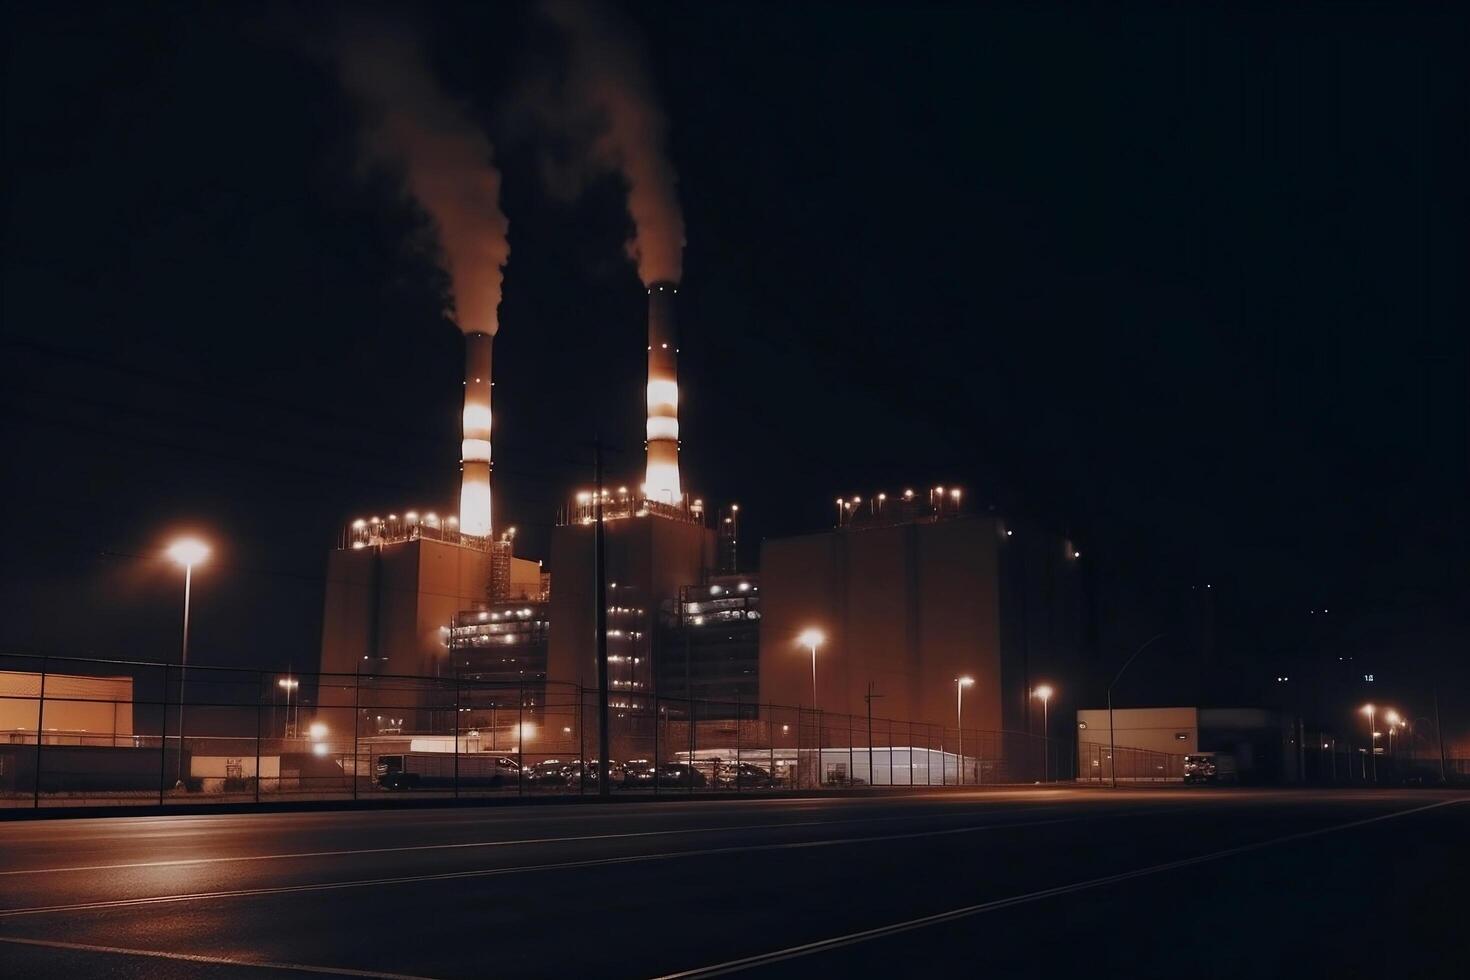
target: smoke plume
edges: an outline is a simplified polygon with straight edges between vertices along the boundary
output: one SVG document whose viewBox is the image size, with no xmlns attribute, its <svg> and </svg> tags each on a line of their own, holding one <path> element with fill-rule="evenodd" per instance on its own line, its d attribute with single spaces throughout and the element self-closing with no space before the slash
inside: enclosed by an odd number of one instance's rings
<svg viewBox="0 0 1470 980">
<path fill-rule="evenodd" d="M 677 176 L 666 154 L 667 123 L 643 67 L 641 47 L 630 29 L 616 21 L 611 11 L 580 0 L 543 0 L 541 10 L 565 34 L 570 56 L 559 113 L 563 123 L 575 117 L 595 116 L 596 130 L 582 164 L 590 171 L 618 171 L 627 183 L 629 213 L 636 231 L 627 248 L 645 285 L 681 280 L 684 222 L 676 191 Z"/>
<path fill-rule="evenodd" d="M 434 221 L 440 246 L 440 262 L 451 279 L 454 320 L 465 333 L 497 333 L 504 267 L 508 258 L 507 221 L 499 206 L 500 174 L 493 164 L 493 147 L 481 129 L 468 117 L 463 106 L 445 94 L 434 78 L 416 40 L 404 35 L 397 26 L 356 24 L 341 32 L 337 46 L 340 76 L 345 89 L 362 104 L 369 116 L 366 144 L 372 159 L 401 171 L 405 189 Z"/>
</svg>

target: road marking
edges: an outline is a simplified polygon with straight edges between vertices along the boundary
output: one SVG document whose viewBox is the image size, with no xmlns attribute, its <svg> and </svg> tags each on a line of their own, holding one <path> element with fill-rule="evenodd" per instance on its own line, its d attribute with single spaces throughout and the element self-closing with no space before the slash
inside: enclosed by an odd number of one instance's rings
<svg viewBox="0 0 1470 980">
<path fill-rule="evenodd" d="M 370 879 L 237 889 L 0 910 L 0 919 L 60 912 L 74 912 L 188 902 L 339 890 L 405 884 L 495 877 L 545 871 L 571 870 L 741 853 L 803 849 L 922 838 L 1078 822 L 1096 819 L 1090 815 L 1035 821 L 986 824 L 968 827 L 895 834 L 735 846 L 518 866 Z M 1157 808 L 1099 815 L 1110 818 L 1157 813 Z"/>
<path fill-rule="evenodd" d="M 1455 799 L 1308 831 L 1300 832 L 1133 870 L 976 904 L 896 923 L 695 969 L 660 976 L 655 980 L 688 980 L 729 974 L 937 925 L 1007 908 L 1210 862 L 1291 842 L 1356 828 L 1447 806 L 1470 802 L 1470 799 Z"/>
<path fill-rule="evenodd" d="M 371 848 L 188 859 L 0 871 L 0 877 L 172 867 L 230 863 L 431 851 L 582 842 L 742 831 L 842 825 L 917 819 L 914 813 L 886 816 L 862 817 L 840 820 L 806 821 L 725 826 L 709 828 L 684 828 L 626 833 L 415 845 Z M 964 811 L 923 815 L 942 818 L 969 817 L 995 813 L 1004 815 L 1060 809 L 1061 804 L 1051 806 L 1023 807 L 1008 811 Z"/>
<path fill-rule="evenodd" d="M 335 967 L 326 967 L 295 963 L 263 961 L 236 958 L 76 943 L 59 941 L 0 936 L 0 943 L 74 951 L 152 958 L 203 964 L 246 967 L 282 971 L 291 971 L 338 976 L 377 978 L 381 980 L 428 980 L 430 979 L 413 975 Z"/>
</svg>

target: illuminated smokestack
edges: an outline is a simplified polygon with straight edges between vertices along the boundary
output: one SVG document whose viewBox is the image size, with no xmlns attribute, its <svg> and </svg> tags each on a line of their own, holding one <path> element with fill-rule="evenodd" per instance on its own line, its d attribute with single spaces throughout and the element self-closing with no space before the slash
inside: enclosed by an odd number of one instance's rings
<svg viewBox="0 0 1470 980">
<path fill-rule="evenodd" d="M 492 416 L 491 411 L 491 393 L 492 335 L 481 331 L 465 334 L 466 354 L 466 370 L 463 414 L 462 479 L 459 522 L 461 533 L 481 537 L 489 537 L 492 530 L 491 489 L 490 485 Z"/>
<path fill-rule="evenodd" d="M 647 409 L 647 462 L 644 494 L 646 498 L 663 504 L 678 505 L 682 498 L 678 458 L 679 444 L 677 364 L 677 349 L 674 304 L 677 287 L 674 282 L 660 281 L 649 285 Z"/>
</svg>

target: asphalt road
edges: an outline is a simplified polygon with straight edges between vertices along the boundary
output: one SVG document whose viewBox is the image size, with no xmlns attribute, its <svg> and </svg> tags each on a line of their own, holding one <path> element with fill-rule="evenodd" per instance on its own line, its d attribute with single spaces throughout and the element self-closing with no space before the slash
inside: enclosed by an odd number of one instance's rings
<svg viewBox="0 0 1470 980">
<path fill-rule="evenodd" d="M 0 977 L 257 977 L 273 975 L 622 977 L 711 976 L 734 971 L 766 976 L 974 976 L 1464 977 L 1470 974 L 1470 796 L 1425 791 L 1037 790 L 932 792 L 874 798 L 802 798 L 438 810 L 184 815 L 0 822 Z"/>
</svg>

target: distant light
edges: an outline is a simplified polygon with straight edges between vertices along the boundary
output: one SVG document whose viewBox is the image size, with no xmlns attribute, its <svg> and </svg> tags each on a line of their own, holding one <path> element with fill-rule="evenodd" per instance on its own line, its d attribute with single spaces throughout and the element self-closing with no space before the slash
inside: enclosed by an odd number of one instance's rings
<svg viewBox="0 0 1470 980">
<path fill-rule="evenodd" d="M 1013 536 L 1013 531 L 1007 528 L 1006 532 L 1006 536 Z"/>
<path fill-rule="evenodd" d="M 1080 558 L 1080 551 L 1074 549 L 1073 556 L 1074 559 Z"/>
<path fill-rule="evenodd" d="M 317 756 L 326 756 L 329 751 L 329 747 L 324 743 L 319 742 L 313 745 L 313 754 Z"/>
<path fill-rule="evenodd" d="M 319 740 L 325 737 L 328 731 L 327 725 L 319 721 L 310 723 L 308 731 L 310 737 L 314 740 Z"/>
<path fill-rule="evenodd" d="M 1372 715 L 1374 713 L 1375 709 L 1374 705 L 1370 703 L 1365 705 L 1360 709 L 1361 713 L 1368 715 Z"/>
<path fill-rule="evenodd" d="M 358 518 L 353 521 L 351 526 L 355 529 L 363 529 L 367 523 L 364 519 Z"/>
<path fill-rule="evenodd" d="M 750 587 L 750 582 L 740 582 L 738 586 L 738 590 L 743 592 L 745 591 L 749 591 Z"/>
<path fill-rule="evenodd" d="M 907 499 L 912 499 L 914 495 L 914 491 L 911 489 L 906 489 L 902 495 Z"/>
<path fill-rule="evenodd" d="M 961 490 L 957 488 L 950 491 L 953 499 L 958 500 L 961 498 Z"/>
<path fill-rule="evenodd" d="M 167 552 L 169 558 L 179 565 L 188 568 L 205 560 L 209 553 L 209 547 L 203 542 L 196 538 L 182 538 L 170 545 Z"/>
<path fill-rule="evenodd" d="M 1052 687 L 1048 685 L 1040 685 L 1034 690 L 1034 695 L 1044 701 L 1048 701 L 1054 692 Z"/>
<path fill-rule="evenodd" d="M 961 686 L 970 686 L 974 684 L 974 678 L 969 676 L 956 677 L 956 682 Z"/>
<path fill-rule="evenodd" d="M 797 641 L 800 645 L 808 647 L 814 647 L 822 645 L 825 641 L 825 635 L 820 629 L 812 628 L 808 628 L 797 637 Z"/>
</svg>

